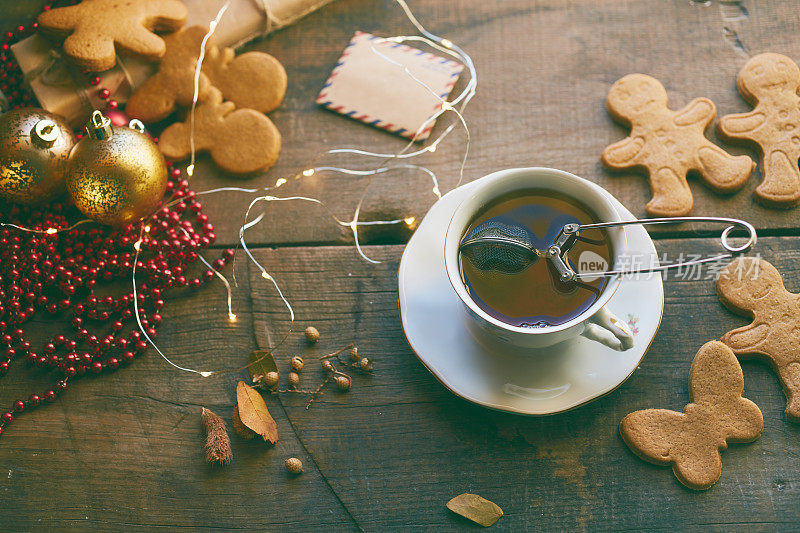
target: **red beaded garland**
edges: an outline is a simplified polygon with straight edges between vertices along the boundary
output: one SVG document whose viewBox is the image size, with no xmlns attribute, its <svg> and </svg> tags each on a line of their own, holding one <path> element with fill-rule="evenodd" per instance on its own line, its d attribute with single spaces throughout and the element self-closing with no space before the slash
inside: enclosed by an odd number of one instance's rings
<svg viewBox="0 0 800 533">
<path fill-rule="evenodd" d="M 17 400 L 0 419 L 0 430 L 29 408 L 37 407 L 43 401 L 52 403 L 67 387 L 68 381 L 89 373 L 99 374 L 129 364 L 149 346 L 135 322 L 133 290 L 118 295 L 101 293 L 107 285 L 120 280 L 130 282 L 135 260 L 137 270 L 137 303 L 142 324 L 151 338 L 156 335 L 166 294 L 187 284 L 185 274 L 198 259 L 198 252 L 212 243 L 213 227 L 197 209 L 178 212 L 172 207 L 161 207 L 155 214 L 138 224 L 119 229 L 85 226 L 53 234 L 39 234 L 0 227 L 0 343 L 6 347 L 0 352 L 0 377 L 8 374 L 14 360 L 20 360 L 54 373 L 56 386 L 42 394 L 32 394 L 27 401 Z M 37 208 L 12 206 L 8 209 L 6 222 L 37 229 L 64 228 L 79 214 L 71 207 L 55 202 L 45 211 Z M 41 311 L 53 312 L 70 321 L 74 335 L 58 334 L 42 343 L 40 352 L 31 351 L 24 324 Z M 185 180 L 170 182 L 167 203 L 176 197 L 195 197 Z M 201 277 L 192 277 L 189 285 L 196 289 L 215 276 L 208 269 Z M 214 263 L 214 268 L 223 268 L 233 256 L 233 250 L 225 249 Z M 146 225 L 151 229 L 142 236 L 141 254 L 136 261 L 134 245 Z M 179 179 L 180 171 L 174 168 L 172 176 Z"/>
<path fill-rule="evenodd" d="M 31 394 L 27 401 L 17 400 L 0 417 L 0 437 L 18 416 L 42 403 L 52 403 L 67 389 L 69 380 L 88 374 L 100 374 L 128 364 L 147 349 L 148 344 L 140 332 L 134 314 L 134 300 L 131 279 L 134 263 L 137 271 L 137 302 L 141 323 L 151 338 L 156 336 L 166 293 L 188 286 L 195 290 L 216 277 L 211 269 L 188 276 L 190 267 L 198 261 L 198 253 L 215 242 L 214 229 L 178 168 L 171 168 L 164 204 L 154 214 L 137 224 L 118 229 L 87 225 L 53 234 L 32 233 L 0 226 L 0 379 L 10 374 L 13 366 L 37 366 L 54 377 L 56 385 L 40 394 Z M 39 230 L 69 227 L 80 215 L 72 206 L 54 202 L 45 208 L 13 206 L 4 207 L 1 222 Z M 26 36 L 26 29 L 21 26 L 5 34 L 8 42 L 0 46 L 0 87 L 12 107 L 30 106 L 35 100 L 22 84 L 23 75 L 10 53 L 8 45 Z M 33 351 L 24 326 L 39 313 L 45 313 L 71 323 L 72 335 L 57 334 L 43 343 L 39 352 Z M 233 250 L 225 249 L 213 264 L 215 269 L 222 269 L 233 256 Z M 98 87 L 99 96 L 113 109 L 118 105 L 107 88 Z M 104 290 L 110 283 L 118 287 L 121 282 L 128 287 L 122 295 L 107 294 Z M 92 73 L 87 73 L 89 84 L 98 85 L 101 79 Z M 138 261 L 134 245 L 142 235 Z M 182 200 L 168 207 L 174 200 Z"/>
</svg>

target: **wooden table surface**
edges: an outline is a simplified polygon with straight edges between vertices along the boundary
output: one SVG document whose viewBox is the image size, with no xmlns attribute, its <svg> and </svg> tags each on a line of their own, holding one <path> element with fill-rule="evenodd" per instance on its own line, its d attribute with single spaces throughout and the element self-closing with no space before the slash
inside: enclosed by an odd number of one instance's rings
<svg viewBox="0 0 800 533">
<path fill-rule="evenodd" d="M 446 510 L 445 502 L 461 492 L 475 492 L 499 504 L 506 513 L 494 528 L 505 530 L 735 528 L 796 529 L 800 520 L 800 426 L 786 421 L 781 386 L 766 364 L 744 361 L 745 394 L 762 408 L 765 428 L 758 441 L 723 452 L 723 476 L 711 490 L 697 493 L 682 486 L 669 469 L 639 461 L 620 440 L 616 425 L 630 411 L 651 407 L 680 409 L 688 402 L 687 377 L 692 358 L 702 344 L 745 322 L 719 305 L 711 281 L 666 280 L 663 323 L 639 369 L 614 393 L 573 411 L 552 417 L 525 417 L 487 410 L 455 397 L 426 370 L 406 343 L 398 317 L 396 274 L 407 233 L 394 230 L 366 235 L 368 254 L 386 262 L 374 266 L 359 260 L 348 233 L 332 223 L 323 210 L 309 205 L 285 204 L 271 206 L 266 221 L 250 233 L 256 256 L 277 278 L 296 309 L 298 330 L 313 323 L 323 334 L 319 346 L 308 350 L 298 332 L 275 355 L 283 369 L 292 354 L 311 358 L 354 341 L 377 365 L 373 377 L 356 377 L 349 393 L 327 392 L 307 411 L 304 398 L 293 395 L 266 398 L 281 434 L 274 449 L 232 435 L 235 460 L 227 469 L 212 469 L 202 461 L 201 405 L 229 418 L 242 372 L 204 379 L 170 369 L 153 351 L 117 373 L 79 380 L 54 405 L 39 409 L 13 424 L 0 442 L 0 530 L 201 528 L 206 529 L 471 529 L 473 525 Z M 608 174 L 598 162 L 602 149 L 626 134 L 604 111 L 604 98 L 611 83 L 629 72 L 646 72 L 663 81 L 674 109 L 701 95 L 715 101 L 719 115 L 749 110 L 735 89 L 735 75 L 750 55 L 773 50 L 800 60 L 800 21 L 794 1 L 584 0 L 505 0 L 501 2 L 410 0 L 411 7 L 431 31 L 455 41 L 473 56 L 479 74 L 478 93 L 466 114 L 473 139 L 465 176 L 469 181 L 498 169 L 519 166 L 550 166 L 573 172 L 604 186 L 638 216 L 649 198 L 647 180 L 635 173 Z M 343 145 L 397 151 L 404 141 L 317 108 L 313 99 L 355 30 L 391 35 L 414 31 L 391 0 L 339 0 L 290 27 L 246 47 L 271 52 L 285 65 L 290 80 L 286 100 L 272 116 L 285 140 L 278 164 L 265 175 L 244 183 L 218 174 L 204 157 L 192 182 L 196 190 L 241 184 L 264 186 L 301 169 L 322 150 Z M 264 324 L 279 332 L 288 323 L 278 298 L 245 261 L 238 261 L 237 324 L 225 321 L 225 293 L 221 284 L 167 302 L 159 346 L 179 362 L 196 367 L 232 367 L 265 342 Z M 778 266 L 790 290 L 800 290 L 800 208 L 786 211 L 759 207 L 750 196 L 761 177 L 757 170 L 741 193 L 725 197 L 690 179 L 697 215 L 740 216 L 756 224 L 762 237 L 755 251 Z M 370 187 L 364 217 L 423 215 L 435 200 L 426 179 L 410 173 L 380 177 Z M 283 193 L 323 198 L 340 217 L 349 218 L 365 181 L 351 177 L 320 175 L 287 186 Z M 218 248 L 232 243 L 249 195 L 233 194 L 207 197 L 205 210 L 218 229 Z M 688 228 L 652 228 L 658 250 L 674 257 L 681 252 L 712 253 L 716 239 Z M 463 135 L 460 130 L 425 160 L 448 190 L 456 183 Z M 2 29 L 30 21 L 43 3 L 2 0 Z M 0 406 L 31 389 L 31 382 L 5 379 L 0 386 Z M 291 479 L 283 469 L 284 459 L 296 455 L 306 464 L 306 474 Z M 319 377 L 313 365 L 302 376 L 311 383 Z M 732 152 L 756 155 L 748 148 L 724 146 Z"/>
</svg>

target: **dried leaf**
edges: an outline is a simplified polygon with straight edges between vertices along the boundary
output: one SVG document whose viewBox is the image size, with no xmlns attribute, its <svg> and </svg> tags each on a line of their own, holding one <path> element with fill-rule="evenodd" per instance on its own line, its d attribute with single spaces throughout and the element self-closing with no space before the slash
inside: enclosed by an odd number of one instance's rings
<svg viewBox="0 0 800 533">
<path fill-rule="evenodd" d="M 277 443 L 278 437 L 278 431 L 276 423 L 270 414 L 264 401 L 259 392 L 242 381 L 237 384 L 237 405 L 240 418 L 243 425 L 273 444 Z"/>
<path fill-rule="evenodd" d="M 489 527 L 495 523 L 503 516 L 503 512 L 501 508 L 492 502 L 475 494 L 465 493 L 451 499 L 447 504 L 447 507 L 454 512 L 485 527 Z"/>
<path fill-rule="evenodd" d="M 264 377 L 270 372 L 278 372 L 276 363 L 271 352 L 264 350 L 255 350 L 248 356 L 249 372 L 253 383 L 260 383 Z"/>
<path fill-rule="evenodd" d="M 256 433 L 251 430 L 244 425 L 241 420 L 239 413 L 239 409 L 237 404 L 234 408 L 232 420 L 232 424 L 235 432 L 244 439 L 249 440 L 255 437 Z"/>
<path fill-rule="evenodd" d="M 225 423 L 218 415 L 207 409 L 203 408 L 201 415 L 202 424 L 206 433 L 205 454 L 205 458 L 208 463 L 222 465 L 229 464 L 232 459 L 232 454 L 230 441 L 225 428 Z"/>
</svg>

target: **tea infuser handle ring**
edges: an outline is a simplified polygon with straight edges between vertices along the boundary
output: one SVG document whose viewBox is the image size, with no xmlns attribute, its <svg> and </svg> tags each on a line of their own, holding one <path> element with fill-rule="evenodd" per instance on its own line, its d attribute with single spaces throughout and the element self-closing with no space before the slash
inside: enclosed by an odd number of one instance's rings
<svg viewBox="0 0 800 533">
<path fill-rule="evenodd" d="M 639 224 L 643 225 L 652 224 L 662 224 L 677 223 L 689 221 L 694 222 L 714 222 L 731 224 L 722 231 L 720 239 L 723 247 L 728 253 L 702 259 L 698 259 L 637 270 L 613 270 L 602 272 L 575 273 L 573 277 L 579 279 L 585 277 L 608 277 L 619 275 L 641 274 L 655 272 L 660 272 L 677 268 L 682 268 L 716 261 L 746 252 L 757 242 L 757 235 L 755 227 L 751 224 L 743 220 L 723 217 L 674 217 L 670 218 L 657 218 L 640 220 L 608 222 L 580 225 L 577 231 L 572 228 L 562 230 L 562 234 L 566 233 L 575 234 L 584 229 L 601 228 Z M 733 245 L 729 240 L 730 233 L 738 228 L 744 228 L 749 234 L 748 240 L 740 246 Z M 568 248 L 562 251 L 564 255 L 570 250 Z"/>
<path fill-rule="evenodd" d="M 577 229 L 568 226 L 577 226 L 573 224 L 565 226 L 562 232 L 572 234 L 580 233 L 580 231 L 587 229 L 594 229 L 635 225 L 668 224 L 674 224 L 684 222 L 703 222 L 722 223 L 731 224 L 722 233 L 721 238 L 721 242 L 726 251 L 732 254 L 737 254 L 747 252 L 757 241 L 757 235 L 755 227 L 745 220 L 723 217 L 665 217 L 659 218 L 643 219 L 624 221 L 605 222 L 579 225 Z M 745 229 L 749 235 L 747 242 L 740 246 L 734 246 L 728 239 L 731 232 L 738 228 Z"/>
<path fill-rule="evenodd" d="M 729 234 L 736 229 L 736 225 L 732 225 L 728 227 L 722 232 L 721 239 L 722 246 L 733 255 L 746 252 L 756 243 L 757 237 L 755 228 L 749 223 L 745 221 L 738 221 L 740 226 L 743 226 L 749 233 L 749 240 L 742 245 L 737 247 L 731 244 L 728 240 Z"/>
</svg>

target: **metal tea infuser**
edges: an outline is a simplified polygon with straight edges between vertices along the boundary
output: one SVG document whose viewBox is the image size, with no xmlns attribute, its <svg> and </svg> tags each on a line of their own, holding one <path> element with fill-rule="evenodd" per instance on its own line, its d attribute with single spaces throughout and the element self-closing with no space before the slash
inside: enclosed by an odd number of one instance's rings
<svg viewBox="0 0 800 533">
<path fill-rule="evenodd" d="M 753 225 L 743 220 L 720 217 L 675 217 L 585 224 L 570 223 L 563 226 L 552 243 L 544 250 L 535 249 L 530 231 L 522 226 L 490 221 L 483 222 L 467 234 L 460 243 L 459 252 L 470 260 L 475 269 L 487 271 L 493 270 L 506 274 L 514 274 L 524 271 L 544 257 L 551 262 L 563 283 L 582 279 L 659 272 L 717 261 L 747 252 L 757 241 L 756 231 Z M 575 272 L 568 258 L 568 253 L 579 240 L 591 240 L 581 236 L 581 231 L 639 224 L 676 224 L 683 222 L 708 222 L 730 224 L 722 233 L 720 239 L 726 253 L 706 258 L 633 270 L 612 270 L 596 272 Z M 738 247 L 728 241 L 731 232 L 738 228 L 746 230 L 749 235 L 748 241 Z"/>
</svg>

